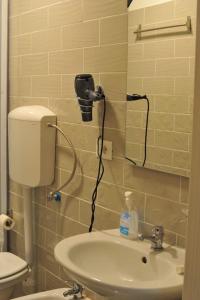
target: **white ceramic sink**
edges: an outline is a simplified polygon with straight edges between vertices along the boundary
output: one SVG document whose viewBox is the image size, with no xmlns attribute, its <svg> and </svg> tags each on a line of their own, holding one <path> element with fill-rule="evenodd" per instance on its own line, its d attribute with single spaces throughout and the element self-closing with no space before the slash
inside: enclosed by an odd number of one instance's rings
<svg viewBox="0 0 200 300">
<path fill-rule="evenodd" d="M 120 237 L 117 230 L 108 230 L 110 231 L 88 233 L 79 235 L 62 240 L 55 248 L 54 254 L 56 259 L 64 268 L 70 278 L 84 285 L 98 294 L 113 300 L 180 300 L 182 291 L 183 279 L 183 275 L 177 273 L 177 270 L 184 265 L 185 250 L 181 249 L 164 244 L 164 250 L 160 252 L 156 252 L 151 249 L 149 241 L 130 241 Z"/>
</svg>

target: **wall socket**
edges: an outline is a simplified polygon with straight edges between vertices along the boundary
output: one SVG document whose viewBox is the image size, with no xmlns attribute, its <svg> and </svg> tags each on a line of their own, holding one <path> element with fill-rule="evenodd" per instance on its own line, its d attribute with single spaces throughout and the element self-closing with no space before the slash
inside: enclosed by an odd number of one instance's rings
<svg viewBox="0 0 200 300">
<path fill-rule="evenodd" d="M 111 152 L 113 152 L 112 147 L 112 141 L 110 141 L 104 140 L 103 155 L 102 154 L 103 159 L 108 160 L 112 160 L 113 153 Z M 96 140 L 96 155 L 98 156 L 97 152 L 98 146 L 98 140 Z"/>
</svg>

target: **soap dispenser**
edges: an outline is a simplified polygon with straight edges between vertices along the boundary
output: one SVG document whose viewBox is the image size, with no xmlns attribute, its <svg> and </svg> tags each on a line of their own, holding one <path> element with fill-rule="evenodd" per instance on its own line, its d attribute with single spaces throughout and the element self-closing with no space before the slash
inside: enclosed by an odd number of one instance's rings
<svg viewBox="0 0 200 300">
<path fill-rule="evenodd" d="M 125 193 L 125 202 L 127 209 L 126 211 L 121 214 L 120 223 L 120 235 L 128 239 L 137 239 L 138 235 L 138 214 L 136 209 L 133 204 L 134 202 L 132 195 L 132 192 L 128 191 L 126 192 Z"/>
</svg>

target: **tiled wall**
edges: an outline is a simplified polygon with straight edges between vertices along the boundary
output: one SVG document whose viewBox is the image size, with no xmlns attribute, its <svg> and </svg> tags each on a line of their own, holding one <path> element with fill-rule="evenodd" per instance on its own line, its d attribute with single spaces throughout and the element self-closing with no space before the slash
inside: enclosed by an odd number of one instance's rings
<svg viewBox="0 0 200 300">
<path fill-rule="evenodd" d="M 100 110 L 99 105 L 95 103 L 93 123 L 88 124 L 82 123 L 79 108 L 75 99 L 73 84 L 75 73 L 90 72 L 94 75 L 96 82 L 104 87 L 107 98 L 106 139 L 113 141 L 113 161 L 105 161 L 105 174 L 99 190 L 95 225 L 95 229 L 115 228 L 119 226 L 119 215 L 124 205 L 124 199 L 123 195 L 126 190 L 132 190 L 140 215 L 141 227 L 148 232 L 153 224 L 163 224 L 166 232 L 166 239 L 172 243 L 184 246 L 187 221 L 184 213 L 187 208 L 188 179 L 182 177 L 134 167 L 124 160 L 125 144 L 126 95 L 127 33 L 127 0 L 70 0 L 66 1 L 48 0 L 11 0 L 10 5 L 10 47 L 9 102 L 10 110 L 21 105 L 39 104 L 48 107 L 57 114 L 59 125 L 72 140 L 76 148 L 80 163 L 79 169 L 71 185 L 63 190 L 63 199 L 61 203 L 48 202 L 46 196 L 46 188 L 37 188 L 35 194 L 35 204 L 37 267 L 37 289 L 42 290 L 65 286 L 65 277 L 62 270 L 55 261 L 53 255 L 53 249 L 56 243 L 63 238 L 87 231 L 90 218 L 90 207 L 92 191 L 94 187 L 98 161 L 95 152 L 95 143 L 99 130 L 98 114 Z M 14 217 L 16 221 L 16 227 L 10 235 L 9 244 L 10 250 L 20 256 L 24 256 L 23 227 L 23 200 L 22 187 L 10 181 L 9 197 L 10 206 L 14 211 Z M 72 167 L 72 160 L 70 151 L 65 145 L 64 140 L 59 138 L 57 147 L 56 176 L 54 186 L 66 179 Z"/>
<path fill-rule="evenodd" d="M 192 125 L 192 110 L 194 87 L 194 71 L 195 49 L 196 21 L 196 0 L 187 1 L 191 6 L 186 5 L 186 1 L 179 1 L 173 0 L 165 3 L 131 11 L 128 14 L 129 33 L 128 48 L 128 94 L 132 93 L 147 94 L 150 100 L 150 109 L 148 137 L 147 157 L 146 166 L 150 168 L 184 176 L 190 176 L 191 145 Z M 144 141 L 146 121 L 146 102 L 128 102 L 127 133 L 126 140 L 127 156 L 137 161 L 141 164 L 144 154 Z M 149 29 L 172 25 L 186 24 L 187 16 L 192 17 L 192 32 L 188 34 L 186 26 L 142 33 L 140 41 L 134 33 L 138 28 L 139 23 L 143 29 Z"/>
</svg>

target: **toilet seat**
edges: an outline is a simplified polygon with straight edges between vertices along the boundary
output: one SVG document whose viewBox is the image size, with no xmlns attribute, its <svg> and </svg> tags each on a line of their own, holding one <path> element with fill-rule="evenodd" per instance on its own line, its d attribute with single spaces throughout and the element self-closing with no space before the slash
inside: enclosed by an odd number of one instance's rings
<svg viewBox="0 0 200 300">
<path fill-rule="evenodd" d="M 18 274 L 23 273 L 25 273 L 22 271 L 28 270 L 28 264 L 22 259 L 11 253 L 7 252 L 0 252 L 0 283 L 6 281 L 10 278 Z"/>
</svg>

